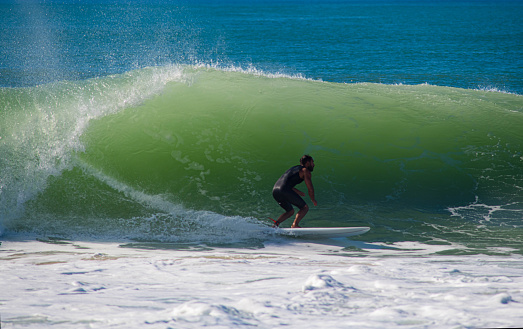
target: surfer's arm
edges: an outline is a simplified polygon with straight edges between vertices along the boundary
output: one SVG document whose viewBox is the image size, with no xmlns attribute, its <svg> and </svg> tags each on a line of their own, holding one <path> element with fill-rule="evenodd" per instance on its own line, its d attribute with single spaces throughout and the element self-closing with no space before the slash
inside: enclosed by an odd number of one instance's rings
<svg viewBox="0 0 523 329">
<path fill-rule="evenodd" d="M 297 193 L 297 194 L 301 196 L 305 196 L 305 193 L 295 188 L 293 188 L 293 191 Z"/>
<path fill-rule="evenodd" d="M 311 178 L 311 174 L 309 170 L 305 169 L 304 172 L 304 180 L 308 190 L 308 193 L 315 207 L 316 205 L 317 207 L 317 203 L 315 199 L 314 189 Z"/>
</svg>

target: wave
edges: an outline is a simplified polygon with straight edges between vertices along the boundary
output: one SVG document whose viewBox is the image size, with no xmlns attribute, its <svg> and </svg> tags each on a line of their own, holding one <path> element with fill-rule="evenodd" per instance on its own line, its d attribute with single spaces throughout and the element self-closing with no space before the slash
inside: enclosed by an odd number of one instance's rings
<svg viewBox="0 0 523 329">
<path fill-rule="evenodd" d="M 523 176 L 523 101 L 521 96 L 498 92 L 423 85 L 339 84 L 279 75 L 269 76 L 255 70 L 223 69 L 206 66 L 167 66 L 141 69 L 124 74 L 82 81 L 69 81 L 28 88 L 0 88 L 2 102 L 0 152 L 0 212 L 2 227 L 7 231 L 56 232 L 82 231 L 94 235 L 111 234 L 145 238 L 181 237 L 188 232 L 199 235 L 219 235 L 234 229 L 252 232 L 261 225 L 254 218 L 276 217 L 280 210 L 271 195 L 272 185 L 285 169 L 297 163 L 302 154 L 310 154 L 315 158 L 316 168 L 313 177 L 319 205 L 308 217 L 309 224 L 392 226 L 391 218 L 407 224 L 414 214 L 439 221 L 460 218 L 475 224 L 520 227 L 523 210 L 522 180 Z"/>
</svg>

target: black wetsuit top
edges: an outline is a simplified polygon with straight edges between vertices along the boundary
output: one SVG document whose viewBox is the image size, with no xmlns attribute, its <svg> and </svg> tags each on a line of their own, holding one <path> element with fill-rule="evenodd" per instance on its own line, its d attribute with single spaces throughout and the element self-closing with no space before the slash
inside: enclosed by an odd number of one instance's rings
<svg viewBox="0 0 523 329">
<path fill-rule="evenodd" d="M 303 166 L 298 165 L 291 168 L 284 173 L 278 180 L 275 184 L 273 190 L 273 196 L 280 206 L 287 211 L 293 210 L 292 205 L 294 205 L 301 209 L 307 204 L 293 189 L 296 185 L 304 181 L 299 174 Z"/>
</svg>

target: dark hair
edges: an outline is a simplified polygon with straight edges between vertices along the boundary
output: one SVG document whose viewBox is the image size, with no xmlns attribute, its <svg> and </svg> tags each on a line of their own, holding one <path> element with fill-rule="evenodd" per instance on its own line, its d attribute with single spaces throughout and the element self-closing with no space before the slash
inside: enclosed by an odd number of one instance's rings
<svg viewBox="0 0 523 329">
<path fill-rule="evenodd" d="M 313 160 L 313 158 L 309 155 L 304 155 L 300 160 L 300 164 L 303 166 L 305 166 L 306 163 Z"/>
</svg>

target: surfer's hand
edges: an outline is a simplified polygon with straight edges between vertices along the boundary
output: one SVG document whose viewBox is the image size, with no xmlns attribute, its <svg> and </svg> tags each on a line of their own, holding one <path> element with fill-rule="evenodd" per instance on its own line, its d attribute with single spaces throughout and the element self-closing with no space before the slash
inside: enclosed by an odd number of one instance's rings
<svg viewBox="0 0 523 329">
<path fill-rule="evenodd" d="M 293 190 L 299 195 L 301 196 L 305 196 L 305 193 L 295 188 Z"/>
</svg>

